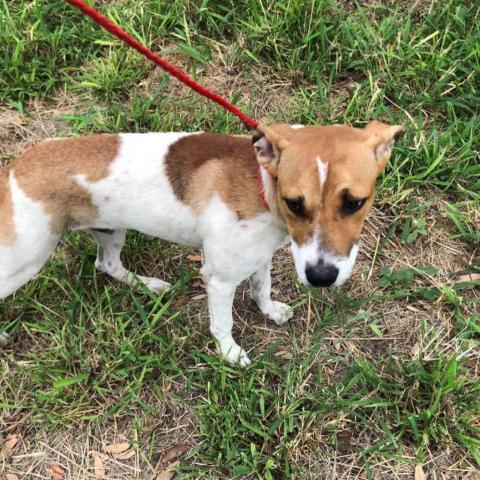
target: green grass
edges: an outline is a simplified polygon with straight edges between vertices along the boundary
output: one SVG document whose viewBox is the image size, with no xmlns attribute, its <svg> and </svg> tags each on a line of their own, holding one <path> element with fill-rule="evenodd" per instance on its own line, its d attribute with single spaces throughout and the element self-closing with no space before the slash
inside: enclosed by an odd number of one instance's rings
<svg viewBox="0 0 480 480">
<path fill-rule="evenodd" d="M 296 317 L 291 325 L 274 330 L 239 293 L 236 304 L 236 336 L 256 360 L 246 372 L 231 368 L 218 360 L 209 334 L 205 300 L 193 300 L 203 291 L 196 282 L 199 264 L 188 259 L 186 250 L 131 233 L 123 257 L 133 270 L 166 277 L 176 283 L 173 292 L 160 298 L 122 286 L 94 272 L 94 242 L 86 235 L 71 235 L 38 277 L 0 307 L 1 330 L 14 332 L 15 343 L 0 353 L 0 435 L 5 434 L 11 412 L 29 412 L 23 433 L 33 451 L 41 433 L 104 428 L 114 422 L 142 451 L 142 466 L 157 463 L 166 430 L 175 444 L 176 415 L 185 411 L 195 419 L 187 429 L 179 420 L 178 435 L 191 435 L 196 446 L 182 463 L 177 478 L 242 478 L 275 479 L 332 478 L 334 467 L 346 478 L 395 478 L 393 472 L 412 476 L 414 465 L 428 463 L 424 470 L 440 475 L 442 462 L 470 472 L 480 468 L 479 297 L 478 282 L 453 282 L 463 274 L 479 273 L 480 211 L 480 7 L 474 2 L 361 3 L 328 1 L 186 0 L 171 2 L 125 0 L 121 2 L 97 2 L 101 9 L 141 40 L 179 63 L 202 82 L 210 81 L 250 113 L 258 112 L 273 122 L 364 124 L 375 117 L 404 125 L 407 131 L 378 186 L 379 196 L 366 244 L 369 258 L 360 262 L 352 281 L 338 292 L 314 292 L 296 285 L 288 260 L 275 267 L 279 293 L 295 305 Z M 213 130 L 240 134 L 242 125 L 219 108 L 184 90 L 162 73 L 153 78 L 152 67 L 62 1 L 0 1 L 0 103 L 18 111 L 33 130 L 37 105 L 49 112 L 69 98 L 74 108 L 67 113 L 52 113 L 61 134 L 74 135 L 102 131 Z M 232 93 L 228 80 L 221 86 L 219 76 L 240 80 Z"/>
</svg>

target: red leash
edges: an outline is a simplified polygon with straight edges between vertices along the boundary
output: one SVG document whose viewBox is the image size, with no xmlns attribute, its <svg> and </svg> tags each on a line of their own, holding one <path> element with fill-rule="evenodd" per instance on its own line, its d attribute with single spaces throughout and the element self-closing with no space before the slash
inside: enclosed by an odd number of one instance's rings
<svg viewBox="0 0 480 480">
<path fill-rule="evenodd" d="M 248 126 L 254 129 L 258 128 L 258 123 L 238 109 L 231 103 L 216 93 L 211 91 L 197 82 L 184 72 L 161 57 L 135 39 L 115 23 L 111 21 L 105 16 L 87 4 L 82 0 L 66 0 L 73 6 L 77 8 L 99 25 L 121 40 L 173 76 L 201 95 L 215 102 L 235 115 Z M 262 202 L 268 210 L 269 206 L 265 196 L 263 181 L 261 175 L 260 167 L 258 167 L 257 174 L 257 187 L 259 191 Z"/>
<path fill-rule="evenodd" d="M 201 95 L 215 102 L 235 115 L 247 125 L 255 130 L 258 126 L 258 123 L 238 109 L 231 103 L 219 95 L 211 91 L 197 82 L 185 73 L 149 49 L 131 36 L 118 25 L 96 10 L 88 5 L 82 0 L 66 0 L 72 5 L 80 10 L 99 25 L 152 61 L 164 70 Z"/>
</svg>

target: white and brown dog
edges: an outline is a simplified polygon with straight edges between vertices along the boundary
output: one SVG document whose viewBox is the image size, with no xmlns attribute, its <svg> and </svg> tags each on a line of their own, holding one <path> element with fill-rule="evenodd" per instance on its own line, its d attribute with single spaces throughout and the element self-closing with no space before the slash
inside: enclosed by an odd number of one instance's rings
<svg viewBox="0 0 480 480">
<path fill-rule="evenodd" d="M 344 126 L 298 126 L 278 125 L 260 128 L 251 138 L 208 133 L 163 133 L 102 135 L 46 141 L 28 150 L 12 164 L 0 170 L 0 299 L 13 293 L 41 269 L 64 234 L 72 230 L 90 229 L 98 243 L 97 268 L 128 284 L 142 283 L 155 293 L 170 285 L 162 280 L 135 275 L 123 267 L 120 255 L 127 229 L 134 229 L 156 237 L 203 249 L 205 261 L 201 271 L 207 288 L 211 331 L 217 341 L 221 355 L 230 362 L 248 366 L 250 359 L 232 337 L 232 304 L 236 287 L 246 278 L 250 278 L 251 294 L 263 314 L 280 325 L 293 315 L 289 306 L 271 300 L 270 270 L 272 254 L 290 239 L 296 271 L 302 283 L 312 286 L 339 286 L 350 276 L 356 258 L 361 230 L 374 198 L 375 180 L 390 157 L 394 141 L 403 132 L 402 128 L 373 121 L 362 130 Z"/>
</svg>

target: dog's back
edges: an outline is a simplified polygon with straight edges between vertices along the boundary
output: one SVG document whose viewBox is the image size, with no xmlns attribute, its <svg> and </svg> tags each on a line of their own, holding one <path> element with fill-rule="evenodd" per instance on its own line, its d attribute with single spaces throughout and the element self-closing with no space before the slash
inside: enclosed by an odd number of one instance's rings
<svg viewBox="0 0 480 480">
<path fill-rule="evenodd" d="M 97 216 L 97 209 L 91 202 L 89 193 L 79 185 L 76 179 L 79 175 L 89 181 L 95 181 L 107 175 L 110 164 L 117 153 L 119 140 L 117 135 L 95 135 L 81 138 L 50 140 L 45 141 L 29 149 L 14 161 L 11 168 L 15 179 L 19 187 L 30 199 L 41 204 L 47 214 L 51 216 L 51 225 L 54 232 L 61 234 L 76 225 L 87 225 Z"/>
</svg>

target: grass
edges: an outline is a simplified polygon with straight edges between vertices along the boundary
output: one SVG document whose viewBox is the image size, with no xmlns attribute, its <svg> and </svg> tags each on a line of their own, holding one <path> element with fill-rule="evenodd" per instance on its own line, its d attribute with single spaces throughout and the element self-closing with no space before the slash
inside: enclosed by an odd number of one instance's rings
<svg viewBox="0 0 480 480">
<path fill-rule="evenodd" d="M 70 235 L 40 274 L 13 297 L 0 304 L 1 329 L 13 333 L 15 341 L 0 351 L 0 439 L 15 431 L 23 436 L 11 458 L 0 467 L 23 478 L 46 477 L 51 461 L 60 462 L 69 479 L 95 477 L 90 450 L 102 450 L 106 444 L 126 438 L 136 451 L 132 461 L 106 460 L 107 471 L 117 478 L 150 478 L 167 447 L 187 442 L 193 447 L 177 468 L 177 478 L 231 479 L 412 478 L 416 464 L 433 478 L 476 478 L 480 475 L 479 290 L 469 275 L 480 273 L 480 166 L 478 145 L 480 136 L 480 8 L 473 2 L 364 2 L 239 0 L 232 1 L 187 0 L 164 2 L 126 0 L 95 3 L 137 37 L 184 68 L 203 83 L 230 97 L 251 115 L 273 122 L 363 124 L 374 117 L 405 125 L 407 132 L 379 184 L 377 205 L 366 226 L 363 252 L 350 283 L 338 291 L 309 291 L 296 283 L 288 252 L 280 252 L 274 266 L 274 297 L 293 304 L 296 314 L 291 324 L 278 329 L 261 318 L 241 287 L 235 303 L 236 335 L 255 361 L 247 371 L 235 370 L 218 360 L 209 332 L 204 292 L 197 277 L 200 264 L 186 250 L 131 232 L 123 257 L 133 270 L 174 281 L 173 293 L 157 297 L 119 285 L 94 270 L 95 245 L 87 234 Z M 242 126 L 227 114 L 178 85 L 61 1 L 0 1 L 0 162 L 7 163 L 26 146 L 46 136 L 99 132 L 206 129 L 231 133 L 243 133 Z"/>
</svg>

